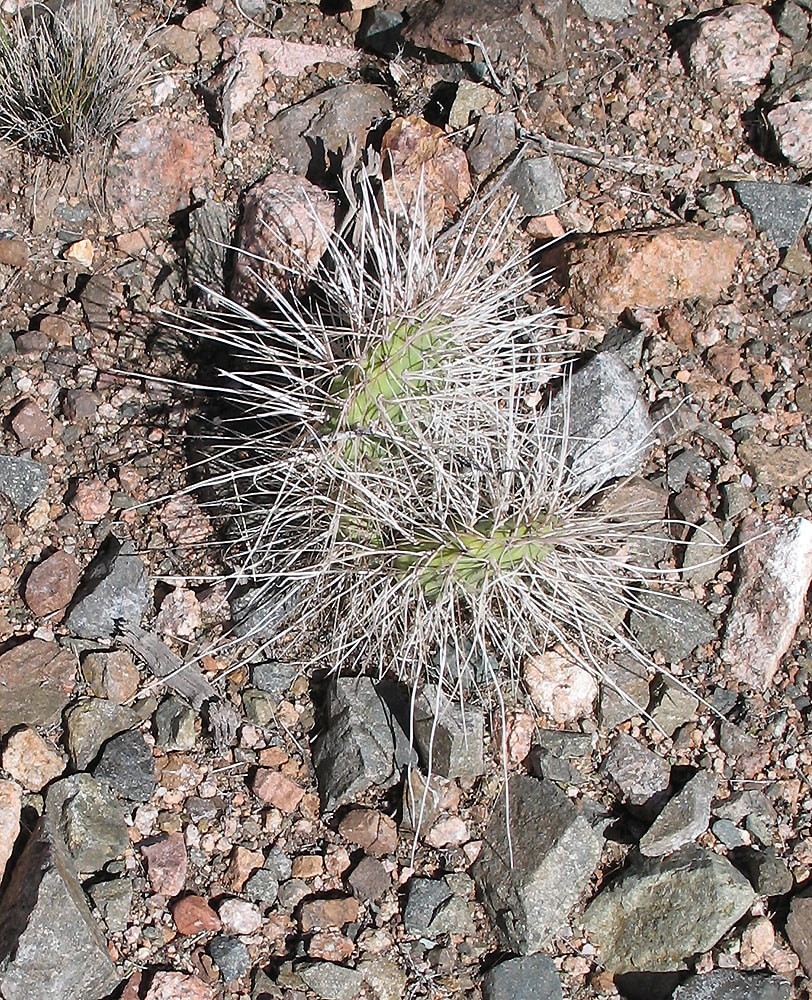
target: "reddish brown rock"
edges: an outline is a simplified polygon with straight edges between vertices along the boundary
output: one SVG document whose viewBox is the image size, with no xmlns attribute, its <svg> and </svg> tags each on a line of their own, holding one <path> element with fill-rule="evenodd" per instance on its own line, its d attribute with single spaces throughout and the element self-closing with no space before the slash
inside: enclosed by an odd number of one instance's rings
<svg viewBox="0 0 812 1000">
<path fill-rule="evenodd" d="M 356 920 L 359 912 L 359 903 L 357 899 L 351 896 L 336 898 L 312 899 L 302 904 L 300 915 L 300 924 L 303 935 L 315 931 L 333 928 L 340 928 Z"/>
<path fill-rule="evenodd" d="M 270 174 L 246 192 L 237 245 L 237 252 L 231 288 L 232 298 L 244 304 L 266 301 L 261 286 L 265 284 L 287 286 L 290 282 L 290 271 L 303 278 L 312 272 L 325 252 L 335 221 L 335 208 L 330 198 L 319 188 L 304 179 L 285 174 Z"/>
<path fill-rule="evenodd" d="M 66 608 L 74 594 L 79 582 L 79 568 L 73 555 L 59 550 L 33 568 L 26 582 L 24 590 L 24 600 L 34 615 L 43 616 Z"/>
<path fill-rule="evenodd" d="M 5 733 L 16 725 L 48 726 L 59 719 L 75 687 L 76 658 L 55 643 L 31 638 L 0 655 L 0 733 Z"/>
<path fill-rule="evenodd" d="M 172 916 L 178 931 L 181 935 L 190 936 L 205 932 L 218 931 L 221 926 L 221 921 L 206 899 L 197 895 L 189 895 L 178 900 L 172 907 Z"/>
<path fill-rule="evenodd" d="M 167 897 L 173 897 L 182 891 L 185 885 L 188 859 L 184 839 L 182 833 L 174 833 L 165 836 L 150 844 L 143 845 L 141 849 L 147 864 L 147 874 L 153 891 Z"/>
<path fill-rule="evenodd" d="M 176 972 L 158 972 L 154 977 L 148 991 L 144 996 L 144 1000 L 214 1000 L 216 994 L 212 988 L 196 977 Z"/>
<path fill-rule="evenodd" d="M 16 408 L 11 418 L 11 427 L 23 447 L 30 447 L 46 440 L 52 433 L 51 423 L 48 417 L 42 410 L 37 403 L 32 400 L 27 400 Z"/>
<path fill-rule="evenodd" d="M 101 520 L 110 510 L 112 494 L 110 489 L 98 479 L 93 478 L 77 484 L 71 505 L 85 523 L 95 523 Z"/>
<path fill-rule="evenodd" d="M 739 459 L 758 484 L 778 490 L 797 484 L 812 472 L 812 452 L 800 445 L 771 446 L 763 444 L 755 440 L 748 440 L 740 444 L 737 449 Z"/>
<path fill-rule="evenodd" d="M 9 775 L 30 791 L 37 792 L 63 773 L 65 769 L 65 761 L 33 728 L 24 727 L 15 731 L 8 739 L 2 757 L 2 765 Z"/>
<path fill-rule="evenodd" d="M 447 213 L 455 212 L 471 191 L 471 182 L 467 159 L 463 151 L 448 140 L 443 130 L 416 116 L 395 119 L 381 141 L 388 198 L 393 209 L 403 204 L 410 213 L 422 213 L 424 225 L 432 232 L 442 228 Z"/>
<path fill-rule="evenodd" d="M 398 832 L 394 820 L 377 810 L 361 808 L 353 808 L 344 816 L 339 825 L 339 833 L 347 841 L 362 848 L 368 854 L 378 858 L 393 853 L 397 850 Z"/>
<path fill-rule="evenodd" d="M 208 126 L 181 119 L 175 119 L 166 112 L 127 125 L 120 133 L 108 164 L 105 194 L 115 224 L 122 230 L 136 229 L 151 220 L 165 221 L 174 213 L 190 207 L 192 187 L 209 185 L 213 182 L 215 157 L 214 134 Z"/>
<path fill-rule="evenodd" d="M 273 806 L 286 814 L 293 812 L 301 801 L 304 795 L 304 789 L 280 773 L 266 768 L 260 768 L 256 773 L 253 783 L 253 790 L 258 799 L 264 804 Z"/>
<path fill-rule="evenodd" d="M 140 682 L 140 673 L 130 653 L 124 650 L 115 650 L 110 652 L 92 652 L 86 655 L 82 662 L 82 672 L 90 687 L 91 691 L 96 697 L 106 699 L 117 704 L 123 704 L 129 701 L 137 692 Z"/>
<path fill-rule="evenodd" d="M 235 892 L 240 892 L 251 874 L 262 867 L 264 862 L 264 854 L 260 851 L 253 851 L 241 846 L 237 846 L 233 849 L 226 873 L 226 879 L 230 888 Z"/>
<path fill-rule="evenodd" d="M 16 782 L 0 778 L 0 881 L 2 881 L 6 866 L 13 851 L 20 829 L 22 790 Z"/>
<path fill-rule="evenodd" d="M 751 517 L 742 525 L 740 539 L 744 544 L 739 554 L 739 582 L 726 625 L 721 655 L 733 677 L 760 692 L 770 684 L 785 652 L 790 648 L 797 628 L 804 616 L 806 593 L 812 581 L 812 522 L 799 516 L 772 526 L 761 524 Z"/>
<path fill-rule="evenodd" d="M 697 226 L 684 225 L 667 228 L 616 232 L 580 237 L 562 247 L 562 276 L 569 289 L 570 303 L 574 311 L 588 317 L 611 322 L 628 307 L 639 307 L 660 310 L 686 300 L 700 298 L 715 302 L 731 282 L 741 250 L 740 242 L 729 236 L 704 230 Z"/>
<path fill-rule="evenodd" d="M 346 936 L 336 931 L 321 931 L 314 934 L 309 943 L 307 951 L 310 957 L 319 960 L 339 963 L 347 961 L 352 955 L 354 950 L 353 942 Z"/>
<path fill-rule="evenodd" d="M 28 246 L 23 240 L 15 238 L 2 238 L 0 241 L 0 263 L 15 268 L 22 269 L 27 265 L 30 254 Z"/>
</svg>

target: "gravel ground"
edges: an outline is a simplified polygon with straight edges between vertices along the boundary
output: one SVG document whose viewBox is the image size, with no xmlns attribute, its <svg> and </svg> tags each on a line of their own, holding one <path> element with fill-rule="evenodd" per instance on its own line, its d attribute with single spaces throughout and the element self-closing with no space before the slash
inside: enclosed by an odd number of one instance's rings
<svg viewBox="0 0 812 1000">
<path fill-rule="evenodd" d="M 357 797 L 356 825 L 379 823 L 372 834 L 322 809 L 310 746 L 326 725 L 326 669 L 290 675 L 264 692 L 245 660 L 251 645 L 227 648 L 217 527 L 184 489 L 204 400 L 167 380 L 205 379 L 220 360 L 173 324 L 189 301 L 196 267 L 220 267 L 191 243 L 205 205 L 228 241 L 247 189 L 273 171 L 304 175 L 310 151 L 285 109 L 320 94 L 334 111 L 312 126 L 330 151 L 332 136 L 370 131 L 375 144 L 395 117 L 414 116 L 417 146 L 441 142 L 424 166 L 451 223 L 460 167 L 466 149 L 475 184 L 505 207 L 518 169 L 550 153 L 554 172 L 526 182 L 508 241 L 539 253 L 538 270 L 553 270 L 534 305 L 557 304 L 578 352 L 618 344 L 642 376 L 642 395 L 656 418 L 687 399 L 644 468 L 648 482 L 668 491 L 671 516 L 718 527 L 725 545 L 735 546 L 748 515 L 771 522 L 810 517 L 810 229 L 811 126 L 796 121 L 790 149 L 770 116 L 792 93 L 797 111 L 812 64 L 808 9 L 790 1 L 758 14 L 738 48 L 734 31 L 703 64 L 696 21 L 711 5 L 611 2 L 538 11 L 515 4 L 506 42 L 487 9 L 446 4 L 445 20 L 409 3 L 330 13 L 309 3 L 154 6 L 121 1 L 118 12 L 135 38 L 148 37 L 156 75 L 142 91 L 137 114 L 161 119 L 133 155 L 92 148 L 65 164 L 0 145 L 0 457 L 31 459 L 45 474 L 0 466 L 4 527 L 0 537 L 0 671 L 10 696 L 0 707 L 5 788 L 22 809 L 21 828 L 2 835 L 19 853 L 54 780 L 100 768 L 111 736 L 141 732 L 150 767 L 124 744 L 106 764 L 126 811 L 126 844 L 78 870 L 123 987 L 101 986 L 86 997 L 469 997 L 506 995 L 482 976 L 508 952 L 469 876 L 502 785 L 498 724 L 486 719 L 483 774 L 442 781 L 439 823 L 417 840 L 403 822 L 399 790 L 369 788 Z M 792 983 L 792 996 L 807 997 L 812 949 L 788 929 L 787 910 L 812 877 L 811 619 L 788 625 L 787 651 L 774 671 L 759 674 L 761 651 L 719 656 L 744 562 L 723 550 L 709 572 L 684 573 L 681 592 L 710 614 L 714 631 L 670 666 L 698 697 L 671 708 L 667 736 L 640 711 L 607 728 L 607 708 L 562 721 L 527 702 L 509 715 L 510 771 L 535 773 L 526 752 L 534 733 L 558 729 L 586 738 L 559 783 L 571 800 L 588 799 L 617 823 L 578 907 L 544 946 L 568 997 L 616 996 L 624 988 L 581 927 L 583 905 L 626 858 L 653 818 L 621 807 L 627 788 L 606 766 L 617 728 L 667 761 L 677 789 L 698 770 L 718 776 L 717 802 L 754 791 L 772 808 L 769 846 L 792 876 L 781 892 L 762 892 L 740 921 L 690 963 L 693 969 L 771 970 Z M 144 661 L 146 638 L 101 643 L 83 632 L 71 604 L 83 573 L 111 535 L 129 541 L 148 574 L 140 625 L 198 668 L 198 689 L 184 702 L 171 698 Z M 711 248 L 685 263 L 680 245 L 655 249 L 636 275 L 633 263 L 611 272 L 618 243 L 588 259 L 546 243 L 564 233 L 591 235 L 688 225 L 700 227 Z M 446 880 L 461 906 L 449 928 L 432 930 L 407 910 L 419 879 Z M 719 808 L 698 842 L 722 854 L 766 842 Z M 48 643 L 38 689 L 56 693 L 43 707 L 10 666 L 10 650 Z M 197 711 L 203 681 L 217 693 L 222 718 Z M 402 32 L 389 53 L 371 26 L 400 24 Z M 141 593 L 136 563 L 118 564 L 126 590 Z M 317 54 L 270 47 L 268 39 L 329 47 Z M 530 998 L 537 978 L 528 970 L 511 994 Z M 315 155 L 307 178 L 332 189 Z M 660 980 L 647 995 L 669 997 L 675 981 Z M 651 276 L 676 273 L 674 295 Z M 723 280 L 725 246 L 734 246 L 729 280 Z M 736 187 L 744 180 L 785 185 L 778 189 Z M 653 642 L 655 662 L 666 665 L 662 642 Z M 507 140 L 495 138 L 499 122 L 510 121 Z M 156 177 L 140 164 L 161 161 Z"/>
</svg>

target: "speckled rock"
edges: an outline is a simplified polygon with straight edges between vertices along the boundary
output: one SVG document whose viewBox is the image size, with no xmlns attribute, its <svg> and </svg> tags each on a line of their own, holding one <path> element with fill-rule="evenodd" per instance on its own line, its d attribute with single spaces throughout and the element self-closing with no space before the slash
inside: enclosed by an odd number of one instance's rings
<svg viewBox="0 0 812 1000">
<path fill-rule="evenodd" d="M 47 726 L 57 721 L 68 702 L 75 686 L 77 664 L 74 656 L 56 644 L 38 639 L 27 639 L 0 655 L 0 733 L 5 733 L 17 725 Z"/>
<path fill-rule="evenodd" d="M 130 843 L 128 829 L 123 810 L 111 792 L 89 774 L 78 773 L 57 781 L 49 787 L 46 798 L 46 812 L 53 827 L 65 845 L 77 872 L 82 875 L 94 874 L 105 868 L 108 863 L 121 857 Z"/>
<path fill-rule="evenodd" d="M 639 848 L 642 854 L 651 857 L 660 857 L 674 852 L 694 840 L 707 830 L 709 824 L 711 803 L 718 786 L 717 775 L 707 771 L 700 771 L 667 803 L 653 824 L 640 841 Z"/>
<path fill-rule="evenodd" d="M 743 3 L 712 12 L 694 21 L 689 51 L 690 71 L 719 91 L 732 92 L 759 84 L 769 73 L 773 56 L 778 48 L 779 36 L 767 11 L 753 4 Z"/>
<path fill-rule="evenodd" d="M 731 969 L 718 969 L 706 974 L 692 976 L 676 989 L 673 995 L 673 1000 L 789 1000 L 792 989 L 791 985 L 787 980 L 767 972 L 742 972 Z"/>
<path fill-rule="evenodd" d="M 8 499 L 20 510 L 27 510 L 44 491 L 47 484 L 47 475 L 45 467 L 41 463 L 28 459 L 0 454 L 0 494 Z"/>
<path fill-rule="evenodd" d="M 130 542 L 121 542 L 110 535 L 83 575 L 79 590 L 66 616 L 65 625 L 76 636 L 98 639 L 113 636 L 118 621 L 138 625 L 148 603 L 148 577 L 146 568 Z"/>
</svg>

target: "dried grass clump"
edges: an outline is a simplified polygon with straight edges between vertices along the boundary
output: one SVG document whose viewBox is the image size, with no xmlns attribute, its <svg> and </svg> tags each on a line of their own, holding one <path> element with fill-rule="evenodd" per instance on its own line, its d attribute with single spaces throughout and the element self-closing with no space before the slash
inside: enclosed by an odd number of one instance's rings
<svg viewBox="0 0 812 1000">
<path fill-rule="evenodd" d="M 491 681 L 499 693 L 518 681 L 522 659 L 557 643 L 598 674 L 607 642 L 631 649 L 618 608 L 637 604 L 637 595 L 658 572 L 633 554 L 645 550 L 639 539 L 663 531 L 644 511 L 612 509 L 600 503 L 604 482 L 581 483 L 568 464 L 567 406 L 547 407 L 553 379 L 566 402 L 568 390 L 563 348 L 552 312 L 530 313 L 524 303 L 536 280 L 521 257 L 500 257 L 510 215 L 493 225 L 469 214 L 450 236 L 430 236 L 418 204 L 407 222 L 401 206 L 375 200 L 369 180 L 362 182 L 354 222 L 330 240 L 330 249 L 306 296 L 289 296 L 268 285 L 263 288 L 272 309 L 262 318 L 220 298 L 221 311 L 193 321 L 195 334 L 226 346 L 230 357 L 220 390 L 240 412 L 232 421 L 221 421 L 206 446 L 203 483 L 214 490 L 213 512 L 226 521 L 233 581 L 251 585 L 252 633 L 277 642 L 294 635 L 318 637 L 325 662 L 336 670 L 394 672 L 414 686 L 431 679 L 462 698 Z"/>
<path fill-rule="evenodd" d="M 28 151 L 61 159 L 88 147 L 92 142 L 105 142 L 132 117 L 138 91 L 149 74 L 149 61 L 142 46 L 131 41 L 117 19 L 111 0 L 68 0 L 54 8 L 35 2 L 20 9 L 9 25 L 0 21 L 0 140 L 17 143 Z"/>
</svg>

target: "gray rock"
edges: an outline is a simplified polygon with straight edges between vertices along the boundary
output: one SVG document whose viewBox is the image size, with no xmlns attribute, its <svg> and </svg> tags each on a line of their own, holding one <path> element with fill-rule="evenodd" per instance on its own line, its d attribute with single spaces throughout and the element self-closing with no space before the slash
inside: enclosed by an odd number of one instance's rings
<svg viewBox="0 0 812 1000">
<path fill-rule="evenodd" d="M 778 856 L 774 848 L 768 847 L 763 850 L 750 846 L 744 846 L 736 850 L 732 858 L 735 865 L 747 876 L 754 888 L 760 895 L 767 896 L 784 895 L 792 890 L 794 883 L 794 879 L 785 861 Z"/>
<path fill-rule="evenodd" d="M 88 567 L 66 617 L 65 625 L 76 636 L 95 639 L 111 637 L 115 633 L 117 622 L 138 625 L 148 603 L 148 577 L 146 569 L 130 542 L 120 542 L 111 535 Z"/>
<path fill-rule="evenodd" d="M 65 723 L 66 742 L 72 766 L 77 770 L 82 771 L 86 770 L 99 753 L 103 744 L 110 738 L 135 726 L 138 722 L 138 716 L 133 710 L 108 700 L 99 698 L 84 698 L 72 704 L 65 713 Z"/>
<path fill-rule="evenodd" d="M 698 452 L 692 448 L 685 448 L 669 458 L 667 470 L 667 479 L 669 490 L 674 493 L 681 491 L 687 484 L 689 476 L 694 480 L 709 482 L 712 472 L 711 464 Z"/>
<path fill-rule="evenodd" d="M 387 10 L 380 7 L 374 7 L 367 12 L 358 37 L 359 42 L 367 48 L 376 53 L 390 58 L 395 57 L 403 45 L 400 29 L 404 22 L 403 14 L 398 11 Z"/>
<path fill-rule="evenodd" d="M 723 844 L 728 850 L 732 850 L 746 846 L 749 840 L 741 829 L 728 819 L 720 819 L 713 823 L 711 828 L 713 834 L 721 844 Z"/>
<path fill-rule="evenodd" d="M 46 796 L 45 809 L 53 828 L 65 845 L 75 868 L 80 875 L 86 876 L 103 870 L 110 862 L 122 857 L 130 843 L 124 812 L 110 791 L 89 774 L 79 773 L 60 779 L 49 786 Z"/>
<path fill-rule="evenodd" d="M 683 550 L 682 565 L 682 577 L 690 583 L 704 585 L 714 579 L 720 567 L 725 545 L 723 534 L 720 526 L 714 519 L 708 519 L 693 529 L 688 541 Z"/>
<path fill-rule="evenodd" d="M 463 711 L 458 701 L 450 701 L 432 685 L 427 685 L 419 696 L 415 710 L 414 731 L 414 746 L 426 771 L 448 778 L 474 778 L 484 774 L 484 715 L 482 710 L 470 705 Z"/>
<path fill-rule="evenodd" d="M 675 990 L 672 1000 L 789 1000 L 791 993 L 791 984 L 781 977 L 765 972 L 742 972 L 731 969 L 718 969 L 706 974 L 692 976 Z"/>
<path fill-rule="evenodd" d="M 707 951 L 747 912 L 756 897 L 749 882 L 724 858 L 708 850 L 691 845 L 665 858 L 637 858 L 621 875 L 617 881 L 601 890 L 584 914 L 584 924 L 591 938 L 599 947 L 601 961 L 610 972 L 668 972 L 685 968 L 695 955 Z"/>
<path fill-rule="evenodd" d="M 265 727 L 272 724 L 275 714 L 273 698 L 265 692 L 254 688 L 243 689 L 241 696 L 244 713 L 249 721 L 258 726 Z"/>
<path fill-rule="evenodd" d="M 188 283 L 221 295 L 225 293 L 225 283 L 224 276 L 227 252 L 231 241 L 232 220 L 229 206 L 208 198 L 200 206 L 189 214 L 189 234 L 186 240 L 186 262 Z"/>
<path fill-rule="evenodd" d="M 653 443 L 653 427 L 641 394 L 637 378 L 611 352 L 601 352 L 570 375 L 561 391 L 551 405 L 551 428 L 561 435 L 573 481 L 585 492 L 614 478 L 633 474 L 638 470 Z"/>
<path fill-rule="evenodd" d="M 492 91 L 489 87 L 463 79 L 458 83 L 455 97 L 449 112 L 448 121 L 449 127 L 454 130 L 467 128 L 472 121 L 477 119 L 492 99 Z"/>
<path fill-rule="evenodd" d="M 245 893 L 252 902 L 268 906 L 274 903 L 278 895 L 279 883 L 273 872 L 264 868 L 253 873 L 248 879 L 245 886 Z"/>
<path fill-rule="evenodd" d="M 812 187 L 790 183 L 754 181 L 738 181 L 733 186 L 740 202 L 750 213 L 756 230 L 772 239 L 780 250 L 794 245 L 812 209 Z"/>
<path fill-rule="evenodd" d="M 472 933 L 474 929 L 473 915 L 466 899 L 455 892 L 448 879 L 438 879 L 412 878 L 409 883 L 408 899 L 404 911 L 403 921 L 407 933 L 433 939 L 443 934 L 459 934 Z"/>
<path fill-rule="evenodd" d="M 280 112 L 266 128 L 267 137 L 275 156 L 293 173 L 315 181 L 329 172 L 331 160 L 342 154 L 350 137 L 355 137 L 359 149 L 365 148 L 368 133 L 374 125 L 391 111 L 391 101 L 382 89 L 371 84 L 355 83 L 337 86 Z"/>
<path fill-rule="evenodd" d="M 557 783 L 577 786 L 585 781 L 584 775 L 569 764 L 569 760 L 585 760 L 591 753 L 591 736 L 574 732 L 551 730 L 539 730 L 536 735 L 535 743 L 526 762 L 529 773 L 537 777 L 546 778 Z"/>
<path fill-rule="evenodd" d="M 376 857 L 364 856 L 352 871 L 347 880 L 350 889 L 354 896 L 363 901 L 378 901 L 391 887 L 392 879 L 386 868 Z"/>
<path fill-rule="evenodd" d="M 546 955 L 537 954 L 528 956 L 508 959 L 489 969 L 482 981 L 482 1000 L 561 1000 L 563 994 L 560 979 L 552 960 Z"/>
<path fill-rule="evenodd" d="M 497 114 L 484 114 L 479 118 L 466 154 L 471 171 L 480 176 L 486 176 L 496 170 L 517 147 L 517 123 L 515 115 L 510 111 Z"/>
<path fill-rule="evenodd" d="M 792 898 L 786 924 L 786 934 L 791 946 L 799 958 L 808 976 L 812 973 L 812 893 L 807 889 Z"/>
<path fill-rule="evenodd" d="M 109 956 L 104 938 L 92 915 L 70 860 L 46 819 L 41 819 L 14 869 L 0 908 L 0 994 L 7 1000 L 32 1000 L 36 997 L 51 1000 L 98 1000 L 111 994 L 120 979 Z"/>
<path fill-rule="evenodd" d="M 525 214 L 533 216 L 541 216 L 549 214 L 561 208 L 567 200 L 566 194 L 561 174 L 552 156 L 541 156 L 535 158 L 522 160 L 510 175 L 510 183 L 518 195 L 519 205 Z"/>
<path fill-rule="evenodd" d="M 694 840 L 707 830 L 709 824 L 711 803 L 718 787 L 717 775 L 707 771 L 700 771 L 670 800 L 647 832 L 640 840 L 639 847 L 642 854 L 651 857 L 658 857 L 672 853 Z"/>
<path fill-rule="evenodd" d="M 262 691 L 275 696 L 281 696 L 288 691 L 299 673 L 299 669 L 296 664 L 278 660 L 268 660 L 253 664 L 251 668 L 251 679 L 253 686 Z"/>
<path fill-rule="evenodd" d="M 290 856 L 277 847 L 272 847 L 268 853 L 263 868 L 273 874 L 279 883 L 290 879 L 292 870 L 292 862 Z"/>
<path fill-rule="evenodd" d="M 88 891 L 94 904 L 99 911 L 110 933 L 123 932 L 128 928 L 133 895 L 133 885 L 131 880 L 123 877 L 119 877 L 106 881 L 95 883 L 89 887 Z"/>
<path fill-rule="evenodd" d="M 661 677 L 654 686 L 649 711 L 654 721 L 667 735 L 672 736 L 679 727 L 695 719 L 699 702 L 697 697 L 672 681 Z"/>
<path fill-rule="evenodd" d="M 625 20 L 631 16 L 632 7 L 628 0 L 579 0 L 579 4 L 587 17 L 594 21 L 602 21 L 617 22 Z"/>
<path fill-rule="evenodd" d="M 403 769 L 410 760 L 416 762 L 405 733 L 398 721 L 392 707 L 397 701 L 399 692 L 391 685 L 384 682 L 375 683 L 368 677 L 349 678 L 340 676 L 333 682 L 328 699 L 328 730 L 315 742 L 313 757 L 323 808 L 328 812 L 353 800 L 358 794 L 371 787 L 390 788 L 397 782 Z"/>
<path fill-rule="evenodd" d="M 601 679 L 599 709 L 601 723 L 605 730 L 611 730 L 622 724 L 648 705 L 650 697 L 649 679 L 647 668 L 629 655 L 620 654 L 616 659 L 608 660 L 603 664 L 605 676 Z"/>
<path fill-rule="evenodd" d="M 364 980 L 362 972 L 330 962 L 325 961 L 296 966 L 296 972 L 309 989 L 322 1000 L 352 1000 L 360 994 Z"/>
<path fill-rule="evenodd" d="M 187 751 L 194 748 L 197 742 L 197 736 L 195 725 L 197 714 L 183 700 L 171 695 L 163 699 L 156 710 L 154 718 L 156 739 L 156 745 L 162 749 Z"/>
<path fill-rule="evenodd" d="M 603 841 L 566 795 L 550 782 L 523 776 L 513 776 L 508 784 L 510 841 L 507 834 L 505 799 L 500 799 L 485 833 L 481 852 L 472 871 L 486 907 L 498 932 L 503 947 L 518 954 L 527 954 L 540 950 L 562 925 L 584 891 L 600 857 Z"/>
<path fill-rule="evenodd" d="M 666 800 L 670 779 L 670 767 L 664 759 L 625 733 L 617 733 L 600 770 L 615 782 L 626 806 L 644 817 L 653 817 L 658 813 Z"/>
<path fill-rule="evenodd" d="M 225 983 L 232 982 L 242 977 L 250 968 L 251 962 L 247 946 L 238 939 L 223 935 L 218 935 L 209 942 L 208 949 L 209 954 L 219 969 Z"/>
<path fill-rule="evenodd" d="M 44 491 L 47 484 L 47 475 L 45 467 L 38 462 L 28 459 L 5 455 L 0 455 L 0 494 L 8 499 L 21 511 L 27 510 Z"/>
<path fill-rule="evenodd" d="M 97 780 L 106 782 L 118 796 L 133 802 L 148 802 L 155 787 L 155 772 L 153 755 L 142 734 L 136 731 L 127 731 L 109 740 L 104 746 L 98 761 L 92 772 Z"/>
<path fill-rule="evenodd" d="M 647 651 L 661 650 L 667 662 L 676 663 L 686 658 L 699 646 L 712 641 L 717 635 L 713 618 L 708 611 L 697 602 L 658 592 L 650 591 L 636 594 L 636 606 L 630 617 L 630 628 L 641 648 Z"/>
</svg>

